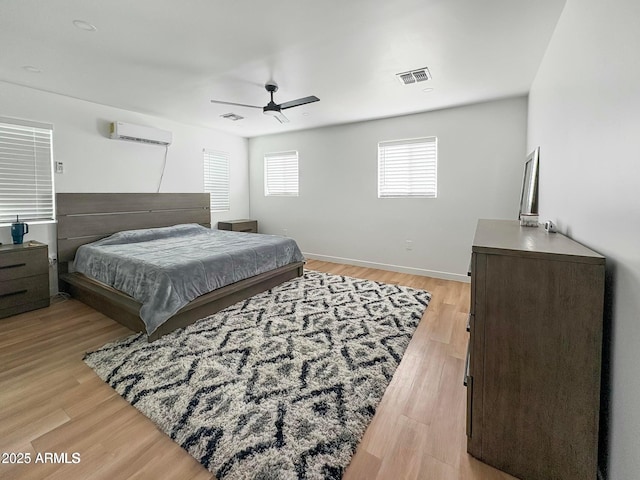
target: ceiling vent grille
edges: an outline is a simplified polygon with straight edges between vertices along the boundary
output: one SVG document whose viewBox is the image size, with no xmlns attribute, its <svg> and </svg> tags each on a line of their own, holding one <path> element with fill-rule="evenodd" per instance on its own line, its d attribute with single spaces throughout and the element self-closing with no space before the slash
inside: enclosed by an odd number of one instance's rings
<svg viewBox="0 0 640 480">
<path fill-rule="evenodd" d="M 228 113 L 220 115 L 220 117 L 234 121 L 236 121 L 244 119 L 246 117 L 243 117 L 234 113 Z"/>
<path fill-rule="evenodd" d="M 406 72 L 396 74 L 401 84 L 408 85 L 429 80 L 432 78 L 429 71 L 427 67 L 426 67 L 412 71 Z"/>
</svg>

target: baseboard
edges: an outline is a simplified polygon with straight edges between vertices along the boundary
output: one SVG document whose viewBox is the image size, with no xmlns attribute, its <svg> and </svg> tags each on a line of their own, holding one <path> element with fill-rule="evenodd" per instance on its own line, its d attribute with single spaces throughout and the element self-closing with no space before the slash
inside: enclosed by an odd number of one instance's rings
<svg viewBox="0 0 640 480">
<path fill-rule="evenodd" d="M 423 276 L 469 283 L 470 281 L 469 277 L 466 275 L 409 267 L 354 259 L 317 254 L 306 252 L 302 252 L 306 258 L 329 262 L 346 264 L 351 265 L 384 270 Z"/>
</svg>

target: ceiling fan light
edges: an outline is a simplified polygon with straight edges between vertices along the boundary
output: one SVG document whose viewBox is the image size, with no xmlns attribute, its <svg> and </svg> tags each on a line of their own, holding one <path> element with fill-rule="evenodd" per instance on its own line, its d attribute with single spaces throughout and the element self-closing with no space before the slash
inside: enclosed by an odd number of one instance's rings
<svg viewBox="0 0 640 480">
<path fill-rule="evenodd" d="M 266 107 L 263 110 L 264 115 L 277 116 L 281 113 L 277 110 L 273 109 L 267 109 Z"/>
</svg>

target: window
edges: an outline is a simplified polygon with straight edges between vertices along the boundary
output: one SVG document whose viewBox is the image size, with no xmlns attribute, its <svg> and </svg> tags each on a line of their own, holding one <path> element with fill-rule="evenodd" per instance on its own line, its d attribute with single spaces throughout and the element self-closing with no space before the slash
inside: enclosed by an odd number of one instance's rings
<svg viewBox="0 0 640 480">
<path fill-rule="evenodd" d="M 264 155 L 265 196 L 298 196 L 299 191 L 298 184 L 298 151 L 289 151 L 287 152 L 268 153 Z"/>
<path fill-rule="evenodd" d="M 437 137 L 427 137 L 414 139 L 379 142 L 378 147 L 378 198 L 401 197 L 424 197 L 433 198 L 437 197 Z"/>
<path fill-rule="evenodd" d="M 230 175 L 229 154 L 225 152 L 208 150 L 204 149 L 204 193 L 210 193 L 210 207 L 211 211 L 226 211 L 230 210 Z"/>
<path fill-rule="evenodd" d="M 0 224 L 9 224 L 16 221 L 16 215 L 20 215 L 20 220 L 32 222 L 45 222 L 54 220 L 54 199 L 52 149 L 52 125 L 0 117 Z"/>
</svg>

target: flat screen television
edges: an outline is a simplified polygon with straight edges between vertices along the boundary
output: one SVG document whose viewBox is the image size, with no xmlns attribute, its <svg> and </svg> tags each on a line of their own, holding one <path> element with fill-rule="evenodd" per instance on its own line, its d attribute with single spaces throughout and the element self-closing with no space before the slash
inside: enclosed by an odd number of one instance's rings
<svg viewBox="0 0 640 480">
<path fill-rule="evenodd" d="M 520 204 L 519 214 L 518 218 L 520 219 L 522 214 L 531 215 L 538 215 L 538 181 L 539 155 L 540 147 L 538 147 L 528 155 L 525 164 Z"/>
</svg>

